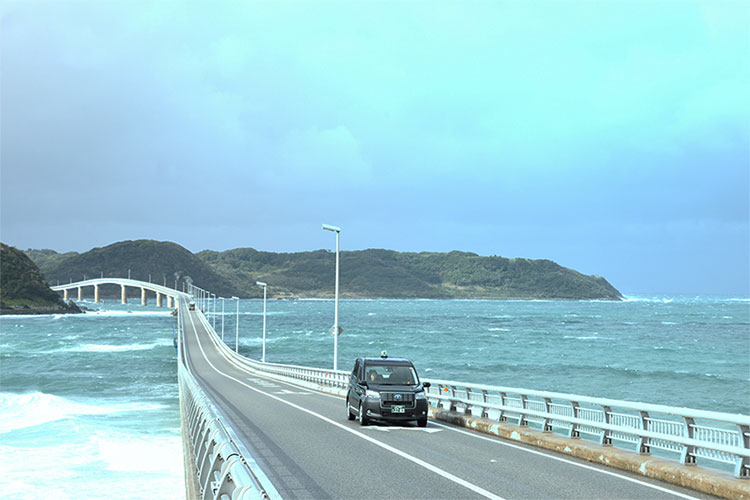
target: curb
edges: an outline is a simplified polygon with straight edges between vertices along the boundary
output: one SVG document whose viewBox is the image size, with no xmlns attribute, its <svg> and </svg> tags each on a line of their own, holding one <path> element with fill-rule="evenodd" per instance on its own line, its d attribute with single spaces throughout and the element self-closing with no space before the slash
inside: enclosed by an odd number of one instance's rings
<svg viewBox="0 0 750 500">
<path fill-rule="evenodd" d="M 489 420 L 429 406 L 429 416 L 433 419 L 505 439 L 530 445 L 630 472 L 636 474 L 723 498 L 734 500 L 750 500 L 750 481 L 738 479 L 698 466 L 684 466 L 672 461 L 647 455 L 638 455 L 631 452 L 578 439 L 564 437 L 548 432 L 543 432 L 503 422 Z"/>
</svg>

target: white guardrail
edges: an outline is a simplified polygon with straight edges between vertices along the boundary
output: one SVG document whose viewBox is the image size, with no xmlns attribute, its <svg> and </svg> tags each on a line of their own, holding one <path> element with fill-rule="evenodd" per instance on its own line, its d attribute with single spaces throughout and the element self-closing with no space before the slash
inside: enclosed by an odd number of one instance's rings
<svg viewBox="0 0 750 500">
<path fill-rule="evenodd" d="M 559 393 L 431 379 L 421 379 L 432 384 L 426 391 L 429 402 L 434 407 L 474 416 L 560 434 L 573 438 L 582 438 L 597 442 L 603 446 L 615 446 L 642 454 L 651 454 L 653 449 L 662 451 L 664 456 L 678 459 L 681 464 L 686 466 L 698 464 L 715 468 L 719 464 L 734 466 L 734 477 L 750 479 L 750 416 L 724 413 Z M 222 342 L 204 318 L 204 322 L 225 352 L 250 369 L 275 377 L 292 380 L 299 384 L 332 392 L 345 396 L 349 378 L 349 372 L 308 367 L 260 362 L 238 355 Z"/>
<path fill-rule="evenodd" d="M 205 500 L 222 500 L 279 499 L 280 496 L 242 443 L 237 438 L 229 425 L 225 425 L 226 419 L 222 412 L 204 392 L 185 363 L 182 354 L 182 318 L 178 315 L 178 376 L 183 403 L 183 411 L 184 425 L 187 429 L 196 467 L 195 476 L 200 488 L 200 499 Z"/>
</svg>

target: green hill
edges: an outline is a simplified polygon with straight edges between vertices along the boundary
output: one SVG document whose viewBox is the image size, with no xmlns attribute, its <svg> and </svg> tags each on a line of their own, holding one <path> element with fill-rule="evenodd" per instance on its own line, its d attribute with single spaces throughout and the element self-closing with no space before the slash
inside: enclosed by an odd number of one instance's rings
<svg viewBox="0 0 750 500">
<path fill-rule="evenodd" d="M 74 305 L 68 305 L 63 302 L 58 294 L 50 289 L 39 269 L 29 257 L 21 251 L 13 247 L 0 243 L 0 314 L 58 313 L 67 313 L 82 312 Z"/>
<path fill-rule="evenodd" d="M 239 290 L 233 287 L 230 281 L 213 270 L 210 266 L 183 247 L 171 242 L 161 242 L 150 240 L 135 240 L 118 242 L 104 247 L 96 248 L 80 254 L 76 253 L 58 254 L 48 250 L 26 250 L 30 257 L 38 259 L 50 283 L 64 283 L 83 280 L 84 274 L 88 278 L 97 278 L 101 276 L 127 278 L 129 269 L 131 279 L 164 284 L 173 289 L 177 280 L 177 287 L 181 290 L 184 283 L 191 282 L 198 286 L 224 296 L 236 295 Z M 119 286 L 103 287 L 101 294 L 106 295 L 119 296 Z M 134 289 L 128 291 L 134 294 L 141 293 Z"/>
<path fill-rule="evenodd" d="M 271 296 L 329 297 L 333 295 L 335 258 L 334 253 L 326 250 L 292 253 L 261 252 L 248 247 L 220 252 L 206 250 L 195 255 L 175 243 L 146 240 L 121 242 L 80 254 L 60 254 L 47 250 L 28 250 L 27 254 L 38 260 L 52 283 L 98 276 L 125 277 L 131 268 L 131 278 L 147 281 L 149 272 L 154 282 L 162 283 L 166 274 L 168 286 L 173 286 L 176 278 L 180 289 L 182 281 L 191 280 L 197 285 L 223 296 L 260 297 L 263 290 L 254 284 L 258 280 L 268 282 Z M 500 257 L 483 257 L 473 253 L 455 251 L 447 253 L 404 253 L 380 249 L 341 252 L 340 288 L 342 297 L 359 298 L 447 298 L 554 299 L 595 299 L 620 300 L 622 295 L 602 277 L 584 275 L 548 260 L 511 259 Z"/>
<path fill-rule="evenodd" d="M 596 299 L 619 300 L 622 294 L 602 277 L 584 275 L 548 260 L 511 259 L 499 257 L 484 257 L 471 253 L 454 251 L 447 253 L 402 253 L 389 250 L 369 249 L 361 251 L 342 252 L 340 256 L 340 288 L 342 297 L 422 298 L 491 298 L 514 299 Z M 312 297 L 329 296 L 333 295 L 335 258 L 332 252 L 322 250 L 296 253 L 282 253 L 262 252 L 249 248 L 221 252 L 205 251 L 196 254 L 229 279 L 246 294 L 257 295 L 252 289 L 256 280 L 267 281 L 273 292 Z"/>
</svg>

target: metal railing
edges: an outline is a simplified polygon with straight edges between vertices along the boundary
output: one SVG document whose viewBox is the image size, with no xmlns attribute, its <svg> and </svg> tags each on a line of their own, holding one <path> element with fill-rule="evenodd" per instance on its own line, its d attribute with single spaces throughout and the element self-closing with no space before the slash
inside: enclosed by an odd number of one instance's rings
<svg viewBox="0 0 750 500">
<path fill-rule="evenodd" d="M 182 315 L 178 315 L 178 376 L 183 403 L 183 414 L 196 467 L 196 478 L 200 488 L 202 500 L 211 500 L 226 499 L 239 500 L 281 498 L 275 489 L 235 435 L 220 411 L 202 389 L 184 361 L 181 348 L 183 327 Z"/>
<path fill-rule="evenodd" d="M 641 454 L 651 454 L 653 449 L 679 459 L 679 463 L 686 466 L 698 464 L 714 467 L 717 463 L 733 466 L 735 478 L 750 478 L 750 416 L 698 410 L 568 394 L 431 379 L 422 379 L 432 385 L 425 391 L 432 406 L 469 415 L 565 435 L 571 438 L 582 438 L 597 442 L 601 445 L 629 449 Z M 221 341 L 204 317 L 205 324 L 222 350 L 245 367 L 275 378 L 286 379 L 300 385 L 341 395 L 346 395 L 349 375 L 347 371 L 259 362 L 237 354 Z"/>
<path fill-rule="evenodd" d="M 620 447 L 632 449 L 641 454 L 650 454 L 652 447 L 678 457 L 681 465 L 694 465 L 700 460 L 733 465 L 735 478 L 750 478 L 750 416 L 739 415 L 567 394 L 430 379 L 431 386 L 426 391 L 428 399 L 433 406 L 470 415 L 537 429 L 548 432 L 558 432 L 572 438 L 586 437 L 606 447 L 617 443 Z"/>
</svg>

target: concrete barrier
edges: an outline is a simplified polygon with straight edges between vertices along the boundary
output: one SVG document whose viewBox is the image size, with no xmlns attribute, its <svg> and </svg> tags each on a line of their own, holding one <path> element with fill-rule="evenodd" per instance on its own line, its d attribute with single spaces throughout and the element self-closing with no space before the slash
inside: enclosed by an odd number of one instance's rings
<svg viewBox="0 0 750 500">
<path fill-rule="evenodd" d="M 602 446 L 579 439 L 565 437 L 548 432 L 543 432 L 507 423 L 474 417 L 430 406 L 429 411 L 430 418 L 512 441 L 526 444 L 583 459 L 591 462 L 613 467 L 633 473 L 720 497 L 735 500 L 750 500 L 750 482 L 698 466 L 685 466 L 675 462 L 647 455 L 641 455 L 608 446 Z"/>
</svg>

